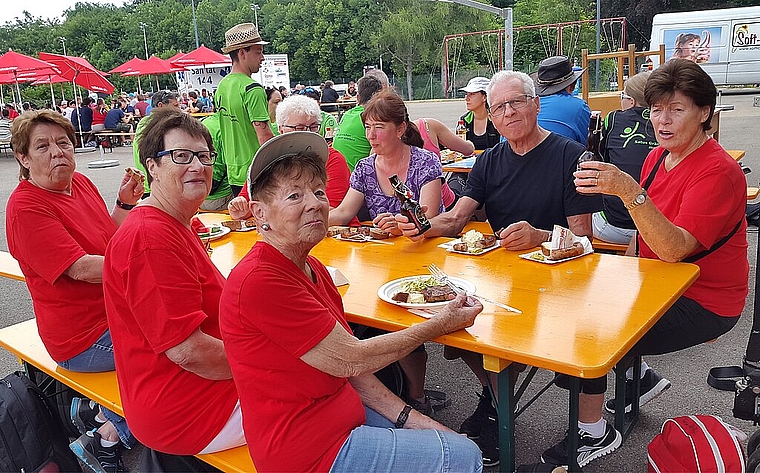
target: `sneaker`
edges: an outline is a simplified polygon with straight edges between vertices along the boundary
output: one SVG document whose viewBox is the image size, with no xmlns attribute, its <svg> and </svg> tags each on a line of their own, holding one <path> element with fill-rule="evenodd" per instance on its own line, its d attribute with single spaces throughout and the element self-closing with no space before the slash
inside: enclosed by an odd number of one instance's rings
<svg viewBox="0 0 760 473">
<path fill-rule="evenodd" d="M 648 368 L 641 379 L 640 388 L 639 407 L 643 406 L 669 388 L 671 384 L 669 380 L 663 378 L 652 369 Z M 625 413 L 630 413 L 632 408 L 633 389 L 634 391 L 633 380 L 626 380 L 625 401 Z M 610 399 L 605 404 L 605 409 L 611 413 L 615 414 L 615 399 Z"/>
<path fill-rule="evenodd" d="M 407 399 L 406 403 L 414 409 L 422 414 L 427 416 L 431 416 L 434 412 L 434 410 L 429 399 L 426 395 L 424 401 L 421 402 L 411 398 Z"/>
<path fill-rule="evenodd" d="M 500 461 L 500 453 L 498 433 L 498 425 L 496 417 L 488 416 L 483 424 L 481 424 L 480 434 L 478 438 L 473 440 L 480 448 L 482 455 L 483 467 L 491 467 L 499 465 Z"/>
<path fill-rule="evenodd" d="M 482 394 L 478 395 L 480 399 L 475 410 L 461 425 L 459 432 L 466 435 L 472 439 L 476 439 L 480 437 L 484 425 L 492 421 L 496 425 L 497 412 L 492 403 L 491 394 L 487 387 L 483 387 Z M 491 421 L 488 419 L 494 419 Z"/>
<path fill-rule="evenodd" d="M 622 444 L 622 435 L 609 424 L 606 424 L 605 432 L 602 437 L 596 438 L 581 429 L 578 430 L 579 437 L 578 442 L 577 463 L 582 468 L 593 460 L 603 456 L 617 449 Z M 560 443 L 545 451 L 541 457 L 541 462 L 555 465 L 568 466 L 568 449 L 569 436 L 567 435 Z"/>
<path fill-rule="evenodd" d="M 127 471 L 122 462 L 118 443 L 110 447 L 103 447 L 101 443 L 101 435 L 96 431 L 90 431 L 82 435 L 69 445 L 70 448 L 81 462 L 96 473 L 121 473 Z"/>
<path fill-rule="evenodd" d="M 105 422 L 100 422 L 96 419 L 99 412 L 99 407 L 97 403 L 85 398 L 73 397 L 70 411 L 70 415 L 72 422 L 76 427 L 81 435 L 92 430 L 96 430 L 102 426 Z"/>
<path fill-rule="evenodd" d="M 445 392 L 434 390 L 429 390 L 425 389 L 424 392 L 432 407 L 434 411 L 438 411 L 443 409 L 451 405 L 452 401 Z"/>
</svg>

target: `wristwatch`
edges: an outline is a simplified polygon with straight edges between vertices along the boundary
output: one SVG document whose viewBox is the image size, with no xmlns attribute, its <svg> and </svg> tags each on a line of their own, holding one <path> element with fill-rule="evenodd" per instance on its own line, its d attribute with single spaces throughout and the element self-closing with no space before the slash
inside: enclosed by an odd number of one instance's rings
<svg viewBox="0 0 760 473">
<path fill-rule="evenodd" d="M 634 199 L 634 200 L 629 203 L 625 205 L 626 209 L 630 210 L 640 205 L 644 204 L 647 198 L 647 193 L 645 189 L 641 189 L 641 191 Z"/>
</svg>

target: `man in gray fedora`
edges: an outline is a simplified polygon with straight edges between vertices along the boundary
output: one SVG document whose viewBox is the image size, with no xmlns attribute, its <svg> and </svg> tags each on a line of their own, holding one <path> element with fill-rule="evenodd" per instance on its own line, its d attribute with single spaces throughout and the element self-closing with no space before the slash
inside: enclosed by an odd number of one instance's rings
<svg viewBox="0 0 760 473">
<path fill-rule="evenodd" d="M 585 145 L 587 137 L 590 118 L 590 109 L 584 100 L 573 95 L 573 90 L 578 79 L 584 73 L 585 69 L 574 71 L 569 58 L 565 56 L 552 56 L 540 62 L 538 72 L 532 76 L 534 80 L 537 94 L 540 98 L 540 111 L 538 117 L 538 123 L 542 128 L 559 134 Z"/>
<path fill-rule="evenodd" d="M 240 192 L 246 181 L 246 174 L 256 152 L 262 144 L 274 136 L 269 124 L 268 103 L 264 87 L 251 78 L 251 74 L 258 72 L 264 58 L 263 47 L 267 42 L 262 40 L 256 26 L 251 23 L 243 23 L 226 30 L 225 37 L 226 46 L 222 48 L 222 52 L 230 55 L 232 62 L 232 71 L 220 81 L 215 97 L 215 103 L 219 116 L 220 129 L 227 167 L 228 180 L 235 196 Z"/>
</svg>

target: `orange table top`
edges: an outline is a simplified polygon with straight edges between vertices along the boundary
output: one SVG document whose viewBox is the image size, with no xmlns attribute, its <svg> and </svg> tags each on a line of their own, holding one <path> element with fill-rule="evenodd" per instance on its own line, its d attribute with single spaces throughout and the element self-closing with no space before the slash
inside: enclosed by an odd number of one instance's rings
<svg viewBox="0 0 760 473">
<path fill-rule="evenodd" d="M 736 162 L 740 161 L 746 154 L 747 153 L 743 150 L 726 150 L 726 151 Z"/>
<path fill-rule="evenodd" d="M 438 338 L 437 342 L 478 352 L 498 361 L 519 362 L 585 378 L 598 377 L 606 374 L 698 276 L 699 270 L 696 265 L 609 255 L 595 254 L 552 265 L 520 259 L 517 252 L 499 249 L 477 256 L 454 254 L 436 246 L 449 239 L 437 238 L 415 243 L 402 237 L 383 240 L 392 244 L 345 242 L 327 238 L 310 252 L 326 265 L 337 267 L 350 281 L 350 285 L 340 287 L 347 316 L 350 321 L 389 330 L 398 330 L 423 321 L 421 317 L 379 299 L 376 290 L 385 283 L 401 277 L 427 274 L 427 264 L 434 263 L 451 275 L 469 280 L 477 286 L 477 294 L 505 303 L 522 310 L 523 315 L 516 315 L 487 303 L 472 327 Z M 225 276 L 235 265 L 260 238 L 256 231 L 231 233 L 212 242 L 212 260 Z M 230 217 L 219 214 L 203 214 L 199 216 L 206 224 L 215 223 Z"/>
<path fill-rule="evenodd" d="M 21 281 L 25 281 L 25 279 L 17 261 L 12 256 L 10 253 L 1 250 L 0 255 L 0 277 L 4 277 Z"/>
</svg>

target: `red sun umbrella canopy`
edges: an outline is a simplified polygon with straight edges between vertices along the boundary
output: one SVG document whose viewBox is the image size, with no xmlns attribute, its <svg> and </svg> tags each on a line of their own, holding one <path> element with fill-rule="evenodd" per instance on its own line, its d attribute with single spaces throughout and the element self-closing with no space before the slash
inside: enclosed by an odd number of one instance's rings
<svg viewBox="0 0 760 473">
<path fill-rule="evenodd" d="M 193 66 L 205 66 L 213 64 L 231 64 L 231 60 L 229 56 L 224 55 L 201 45 L 199 48 L 171 61 L 175 65 L 184 67 Z"/>
<path fill-rule="evenodd" d="M 169 62 L 153 55 L 141 65 L 138 69 L 128 72 L 123 73 L 122 76 L 156 75 L 167 74 L 183 70 L 183 68 L 174 66 Z"/>
<path fill-rule="evenodd" d="M 186 53 L 180 51 L 166 60 L 169 61 L 167 62 L 174 63 L 175 60 L 185 55 Z"/>
<path fill-rule="evenodd" d="M 54 65 L 44 60 L 37 59 L 23 54 L 18 53 L 9 49 L 9 51 L 1 56 L 0 57 L 0 73 L 9 72 L 13 73 L 14 72 L 18 73 L 26 71 L 30 71 L 53 68 Z"/>
<path fill-rule="evenodd" d="M 36 79 L 31 85 L 45 85 L 49 84 L 66 83 L 71 81 L 61 76 L 57 74 L 44 75 Z"/>
<path fill-rule="evenodd" d="M 146 61 L 135 56 L 131 59 L 119 66 L 108 72 L 113 73 L 117 73 L 121 74 L 134 71 L 139 69 Z"/>
<path fill-rule="evenodd" d="M 40 58 L 55 65 L 60 72 L 60 76 L 65 78 L 86 89 L 92 91 L 110 94 L 114 91 L 115 87 L 105 78 L 104 74 L 93 66 L 85 59 L 81 57 L 67 56 L 49 53 L 39 52 Z"/>
</svg>

